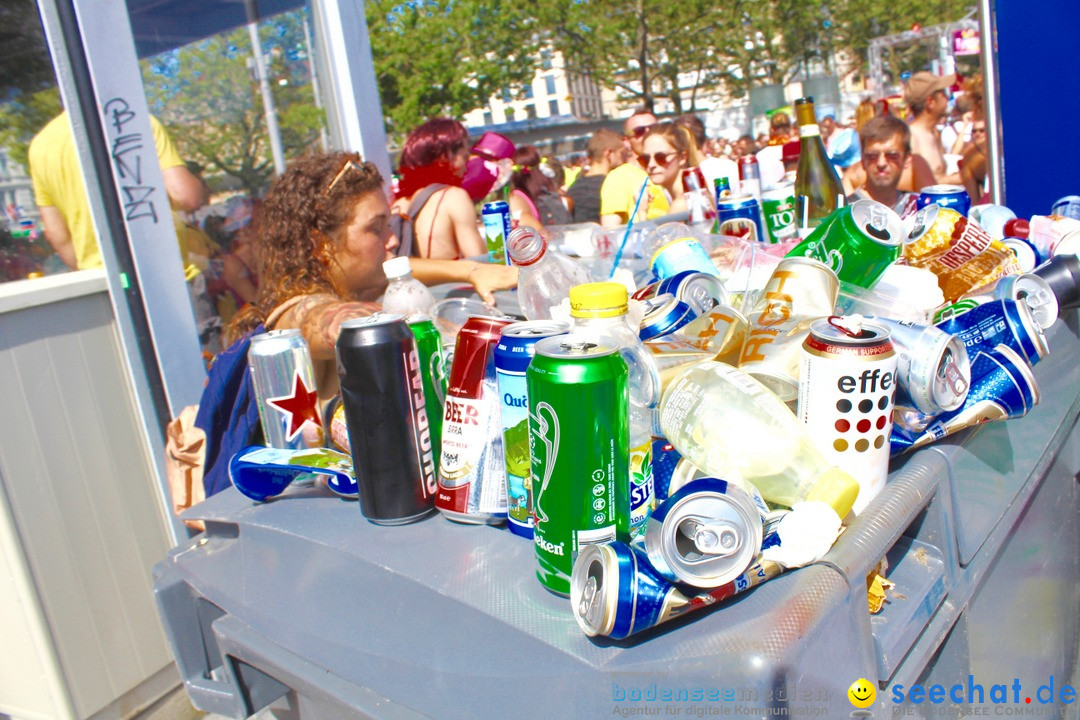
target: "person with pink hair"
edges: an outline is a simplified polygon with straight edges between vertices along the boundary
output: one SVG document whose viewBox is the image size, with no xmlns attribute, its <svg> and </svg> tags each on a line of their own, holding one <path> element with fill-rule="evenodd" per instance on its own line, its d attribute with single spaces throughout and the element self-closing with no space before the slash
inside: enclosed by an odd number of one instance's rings
<svg viewBox="0 0 1080 720">
<path fill-rule="evenodd" d="M 423 258 L 452 259 L 478 256 L 486 253 L 486 246 L 479 232 L 475 208 L 469 194 L 461 187 L 469 156 L 467 131 L 461 123 L 451 118 L 434 118 L 414 129 L 407 138 L 399 159 L 400 182 L 391 209 L 412 225 L 414 241 L 411 248 L 402 248 L 401 253 Z"/>
</svg>

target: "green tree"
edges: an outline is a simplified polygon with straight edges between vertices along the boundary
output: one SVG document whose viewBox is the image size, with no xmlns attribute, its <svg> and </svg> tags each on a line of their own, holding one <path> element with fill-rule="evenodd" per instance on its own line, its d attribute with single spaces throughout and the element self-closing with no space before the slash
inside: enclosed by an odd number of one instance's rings
<svg viewBox="0 0 1080 720">
<path fill-rule="evenodd" d="M 46 124 L 62 111 L 58 88 L 52 87 L 37 92 L 21 94 L 15 99 L 0 106 L 0 147 L 6 148 L 10 159 L 28 170 L 28 148 L 32 139 Z"/>
<path fill-rule="evenodd" d="M 883 3 L 873 0 L 832 0 L 834 24 L 831 35 L 838 49 L 845 50 L 854 63 L 851 69 L 865 71 L 867 60 L 867 49 L 870 41 L 877 37 L 909 31 L 917 24 L 923 27 L 960 20 L 974 10 L 971 0 L 938 0 L 932 3 L 921 0 L 893 0 Z M 895 71 L 922 69 L 910 65 L 916 59 L 912 56 L 900 58 Z M 930 48 L 932 54 L 936 57 L 936 48 Z M 924 52 L 918 63 L 924 62 Z"/>
<path fill-rule="evenodd" d="M 238 180 L 248 194 L 259 195 L 269 182 L 273 167 L 260 92 L 247 63 L 252 56 L 249 33 L 246 27 L 174 50 L 143 62 L 142 71 L 151 111 L 166 125 L 184 158 L 202 165 L 208 173 L 219 171 Z M 286 157 L 304 154 L 318 138 L 324 113 L 315 107 L 307 77 L 299 12 L 283 14 L 262 23 L 259 30 L 260 43 L 269 60 L 268 67 Z"/>
<path fill-rule="evenodd" d="M 523 84 L 531 80 L 537 67 L 540 43 L 538 26 L 529 3 L 513 3 L 502 0 L 419 0 L 403 4 L 398 0 L 368 0 L 365 5 L 374 62 L 388 136 L 399 141 L 414 127 L 434 116 L 458 117 L 487 103 L 490 97 L 508 88 L 520 89 Z"/>
</svg>

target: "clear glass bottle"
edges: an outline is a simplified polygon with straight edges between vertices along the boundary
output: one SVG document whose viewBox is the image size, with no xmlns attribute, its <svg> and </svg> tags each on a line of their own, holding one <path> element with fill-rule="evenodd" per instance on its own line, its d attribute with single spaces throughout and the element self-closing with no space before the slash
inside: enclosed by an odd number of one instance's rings
<svg viewBox="0 0 1080 720">
<path fill-rule="evenodd" d="M 421 316 L 431 317 L 436 300 L 430 290 L 422 283 L 411 276 L 411 265 L 408 257 L 395 257 L 383 263 L 384 272 L 389 281 L 389 284 L 383 298 L 382 307 L 385 312 L 404 315 L 408 321 Z"/>
<path fill-rule="evenodd" d="M 842 520 L 851 509 L 858 495 L 860 485 L 850 475 L 829 465 L 808 435 L 805 427 L 784 403 L 757 380 L 727 364 L 709 360 L 696 364 L 679 374 L 666 389 L 660 404 L 661 424 L 665 436 L 690 463 L 712 476 L 738 483 L 752 483 L 768 502 L 788 506 L 804 500 L 819 500 L 828 503 Z"/>
<path fill-rule="evenodd" d="M 815 227 L 838 207 L 838 197 L 844 195 L 843 186 L 835 168 L 829 159 L 818 128 L 812 96 L 795 100 L 795 111 L 800 130 L 800 154 L 795 181 L 796 206 L 800 209 L 800 215 L 795 219 L 800 230 Z"/>
<path fill-rule="evenodd" d="M 573 286 L 591 282 L 593 278 L 585 267 L 563 254 L 549 247 L 544 239 L 535 229 L 523 226 L 511 232 L 508 241 L 508 248 L 511 262 L 519 268 L 518 299 L 522 312 L 528 320 L 552 319 L 552 308 L 557 307 L 567 298 Z"/>
<path fill-rule="evenodd" d="M 630 430 L 629 461 L 630 530 L 632 538 L 643 532 L 655 503 L 655 490 L 652 473 L 652 436 L 653 414 L 659 403 L 661 386 L 659 373 L 655 358 L 640 339 L 639 330 L 628 322 L 628 293 L 625 286 L 610 281 L 576 286 L 570 290 L 571 315 L 573 322 L 572 331 L 580 331 L 590 336 L 605 338 L 617 344 L 629 370 L 629 426 Z"/>
</svg>

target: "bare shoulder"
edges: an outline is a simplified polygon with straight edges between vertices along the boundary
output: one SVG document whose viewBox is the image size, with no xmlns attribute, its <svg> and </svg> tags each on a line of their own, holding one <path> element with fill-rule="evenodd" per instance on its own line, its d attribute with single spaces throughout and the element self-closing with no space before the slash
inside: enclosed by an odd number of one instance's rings
<svg viewBox="0 0 1080 720">
<path fill-rule="evenodd" d="M 449 186 L 438 192 L 440 192 L 443 205 L 449 205 L 456 208 L 468 207 L 471 212 L 474 207 L 473 203 L 467 191 L 460 187 Z"/>
</svg>

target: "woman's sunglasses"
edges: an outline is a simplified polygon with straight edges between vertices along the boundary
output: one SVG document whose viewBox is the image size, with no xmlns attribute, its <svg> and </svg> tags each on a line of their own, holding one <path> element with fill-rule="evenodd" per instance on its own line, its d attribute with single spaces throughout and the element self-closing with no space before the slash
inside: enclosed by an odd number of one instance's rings
<svg viewBox="0 0 1080 720">
<path fill-rule="evenodd" d="M 638 161 L 642 168 L 647 168 L 650 162 L 650 158 L 654 158 L 658 166 L 665 167 L 677 156 L 677 153 L 669 152 L 658 152 L 658 153 L 638 155 Z"/>
</svg>

